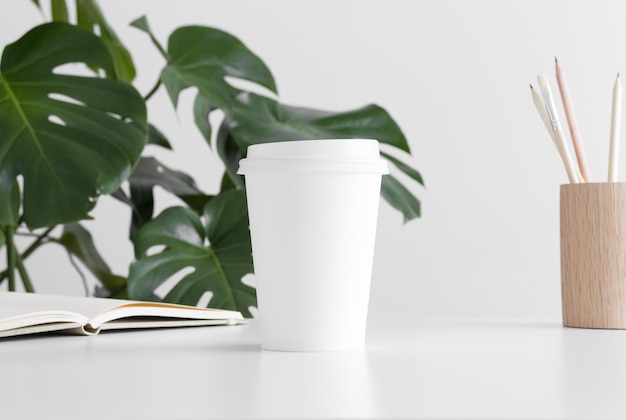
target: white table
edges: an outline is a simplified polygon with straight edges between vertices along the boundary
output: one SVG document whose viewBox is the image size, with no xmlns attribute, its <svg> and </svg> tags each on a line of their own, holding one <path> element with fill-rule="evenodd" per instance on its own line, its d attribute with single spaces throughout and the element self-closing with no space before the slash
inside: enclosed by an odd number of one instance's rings
<svg viewBox="0 0 626 420">
<path fill-rule="evenodd" d="M 366 350 L 357 352 L 329 353 L 286 353 L 262 351 L 259 344 L 258 325 L 254 320 L 248 326 L 174 329 L 170 330 L 104 333 L 95 337 L 57 336 L 0 340 L 0 419 L 192 419 L 295 418 L 540 419 L 577 419 L 626 418 L 626 331 L 564 329 L 558 322 L 480 322 L 373 320 L 369 322 Z"/>
</svg>

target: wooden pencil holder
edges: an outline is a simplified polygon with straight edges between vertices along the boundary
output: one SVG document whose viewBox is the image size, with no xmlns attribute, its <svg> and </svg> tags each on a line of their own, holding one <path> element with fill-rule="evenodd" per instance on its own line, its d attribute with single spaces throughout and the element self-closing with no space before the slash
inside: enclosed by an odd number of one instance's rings
<svg viewBox="0 0 626 420">
<path fill-rule="evenodd" d="M 560 223 L 562 303 L 563 325 L 568 327 L 614 329 L 626 329 L 626 183 L 584 183 L 562 185 L 560 189 Z"/>
</svg>

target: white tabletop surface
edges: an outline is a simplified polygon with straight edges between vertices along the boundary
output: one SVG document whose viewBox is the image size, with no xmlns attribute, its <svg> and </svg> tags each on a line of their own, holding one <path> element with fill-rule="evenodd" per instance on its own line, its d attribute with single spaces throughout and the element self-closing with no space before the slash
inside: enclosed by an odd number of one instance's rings
<svg viewBox="0 0 626 420">
<path fill-rule="evenodd" d="M 530 322 L 501 321 L 497 322 L 370 320 L 365 351 L 329 353 L 280 353 L 261 350 L 257 322 L 245 326 L 193 328 L 128 332 L 107 332 L 95 337 L 52 336 L 0 340 L 0 419 L 181 419 L 350 418 L 483 419 L 603 419 L 626 418 L 626 331 L 587 330 L 563 328 L 557 320 Z"/>
</svg>

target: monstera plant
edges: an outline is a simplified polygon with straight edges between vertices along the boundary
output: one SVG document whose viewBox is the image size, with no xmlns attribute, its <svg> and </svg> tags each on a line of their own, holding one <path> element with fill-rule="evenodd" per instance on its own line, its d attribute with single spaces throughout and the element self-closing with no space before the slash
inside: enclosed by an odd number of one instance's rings
<svg viewBox="0 0 626 420">
<path fill-rule="evenodd" d="M 395 152 L 382 154 L 399 171 L 421 184 L 421 174 L 396 156 L 410 156 L 409 144 L 397 124 L 384 109 L 374 104 L 344 112 L 330 112 L 279 103 L 277 85 L 267 65 L 234 36 L 214 28 L 198 26 L 179 27 L 170 35 L 166 48 L 160 44 L 143 16 L 130 24 L 145 33 L 164 58 L 164 66 L 152 90 L 142 97 L 132 85 L 135 73 L 132 57 L 114 32 L 94 0 L 75 0 L 76 22 L 70 22 L 66 0 L 50 0 L 51 22 L 39 25 L 5 48 L 0 63 L 0 246 L 6 248 L 6 269 L 0 273 L 0 282 L 8 282 L 8 290 L 16 290 L 20 279 L 26 291 L 35 291 L 24 261 L 42 245 L 53 243 L 64 246 L 76 267 L 89 270 L 98 283 L 97 295 L 144 300 L 159 300 L 196 305 L 207 292 L 210 297 L 209 306 L 239 310 L 248 316 L 256 303 L 255 289 L 241 280 L 253 271 L 244 181 L 236 172 L 239 159 L 244 157 L 248 146 L 259 142 L 335 138 L 375 138 Z M 146 118 L 146 102 L 163 86 L 175 107 L 182 90 L 193 87 L 197 89 L 193 108 L 195 124 L 207 143 L 222 160 L 225 168 L 220 191 L 210 194 L 199 189 L 191 176 L 142 154 L 147 143 L 172 150 L 171 142 Z M 102 195 L 111 195 L 129 208 L 130 224 L 129 239 L 133 241 L 136 256 L 127 273 L 114 274 L 97 251 L 91 235 L 82 224 Z M 384 178 L 381 195 L 392 206 L 401 211 L 406 222 L 420 215 L 420 201 L 393 175 Z M 180 199 L 180 204 L 154 216 L 153 189 L 157 184 Z M 238 78 L 262 86 L 273 95 L 265 96 L 233 86 L 228 78 Z M 156 290 L 182 270 L 187 271 L 164 295 Z M 33 236 L 32 242 L 22 250 L 16 246 L 15 236 Z M 215 128 L 208 116 L 216 111 L 224 116 Z M 72 72 L 66 64 L 81 64 L 90 71 Z M 157 245 L 161 251 L 149 253 Z"/>
</svg>

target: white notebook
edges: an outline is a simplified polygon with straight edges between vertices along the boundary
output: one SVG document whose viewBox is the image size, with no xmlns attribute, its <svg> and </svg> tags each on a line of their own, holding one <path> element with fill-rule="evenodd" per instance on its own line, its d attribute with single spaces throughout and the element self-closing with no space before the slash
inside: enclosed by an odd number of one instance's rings
<svg viewBox="0 0 626 420">
<path fill-rule="evenodd" d="M 57 331 L 71 334 L 94 335 L 104 330 L 220 325 L 234 325 L 247 322 L 240 312 L 220 309 L 203 308 L 165 303 L 130 301 L 126 300 L 85 297 L 62 296 L 11 292 L 0 292 L 0 338 L 4 337 Z"/>
</svg>

